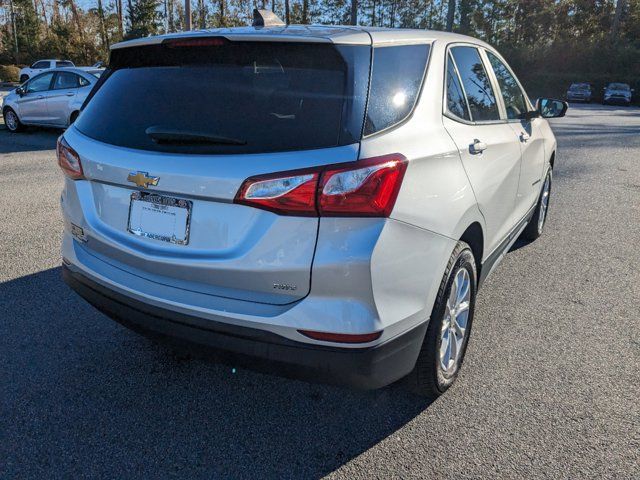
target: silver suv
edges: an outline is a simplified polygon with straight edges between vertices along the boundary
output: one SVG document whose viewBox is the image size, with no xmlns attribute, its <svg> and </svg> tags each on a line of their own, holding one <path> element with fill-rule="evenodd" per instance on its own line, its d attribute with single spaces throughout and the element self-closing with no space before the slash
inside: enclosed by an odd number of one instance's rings
<svg viewBox="0 0 640 480">
<path fill-rule="evenodd" d="M 470 332 L 477 289 L 521 233 L 531 240 L 541 235 L 547 213 L 556 143 L 545 117 L 563 116 L 566 103 L 544 98 L 534 108 L 504 59 L 489 45 L 465 36 L 418 30 L 291 26 L 286 28 L 232 28 L 147 38 L 113 45 L 109 65 L 75 123 L 58 140 L 58 161 L 66 176 L 61 202 L 65 221 L 62 249 L 64 280 L 86 300 L 122 324 L 146 334 L 206 345 L 235 358 L 249 358 L 318 380 L 375 389 L 407 376 L 409 385 L 418 393 L 434 397 L 448 388 L 460 369 Z"/>
</svg>

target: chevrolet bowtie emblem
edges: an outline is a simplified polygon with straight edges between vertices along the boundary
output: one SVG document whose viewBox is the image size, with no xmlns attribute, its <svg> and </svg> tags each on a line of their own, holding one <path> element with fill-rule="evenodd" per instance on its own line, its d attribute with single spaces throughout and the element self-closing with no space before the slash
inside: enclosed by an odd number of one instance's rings
<svg viewBox="0 0 640 480">
<path fill-rule="evenodd" d="M 128 175 L 127 180 L 134 183 L 139 187 L 146 188 L 150 185 L 153 186 L 157 186 L 160 178 L 158 177 L 150 177 L 147 172 L 137 171 L 139 172 L 132 172 Z"/>
</svg>

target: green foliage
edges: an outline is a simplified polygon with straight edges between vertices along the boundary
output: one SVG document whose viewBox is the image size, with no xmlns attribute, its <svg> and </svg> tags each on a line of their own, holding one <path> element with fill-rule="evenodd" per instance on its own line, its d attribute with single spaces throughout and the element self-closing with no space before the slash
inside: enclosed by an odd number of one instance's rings
<svg viewBox="0 0 640 480">
<path fill-rule="evenodd" d="M 512 65 L 532 96 L 540 94 L 561 95 L 572 81 L 590 81 L 598 85 L 614 80 L 630 82 L 640 93 L 640 0 L 456 0 L 358 0 L 358 23 L 362 25 L 428 29 L 445 29 L 449 5 L 455 5 L 454 31 L 480 38 L 497 47 Z M 13 0 L 15 6 L 19 56 L 14 55 L 14 37 L 9 15 L 0 18 L 0 64 L 29 63 L 40 58 L 69 58 L 80 65 L 108 59 L 108 46 L 121 40 L 183 30 L 185 24 L 183 0 L 84 0 L 85 11 L 73 0 Z M 281 18 L 285 17 L 285 0 L 191 0 L 193 27 L 203 22 L 207 28 L 250 25 L 252 8 L 256 7 L 273 9 Z M 350 24 L 351 0 L 289 0 L 291 23 Z M 118 3 L 123 6 L 121 26 L 118 14 Z"/>
<path fill-rule="evenodd" d="M 149 36 L 159 34 L 161 23 L 161 15 L 158 10 L 160 3 L 158 0 L 131 0 L 128 2 L 129 24 L 129 29 L 124 39 L 129 39 Z"/>
<path fill-rule="evenodd" d="M 0 65 L 0 82 L 15 82 L 19 81 L 19 74 L 20 68 L 14 65 Z"/>
</svg>

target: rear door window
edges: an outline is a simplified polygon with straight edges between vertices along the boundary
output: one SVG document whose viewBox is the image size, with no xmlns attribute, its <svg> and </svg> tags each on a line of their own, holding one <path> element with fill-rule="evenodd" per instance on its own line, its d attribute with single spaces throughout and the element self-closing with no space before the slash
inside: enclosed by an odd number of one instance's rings
<svg viewBox="0 0 640 480">
<path fill-rule="evenodd" d="M 74 67 L 74 65 L 72 62 L 68 61 L 57 61 L 56 64 L 56 68 Z"/>
<path fill-rule="evenodd" d="M 220 39 L 204 45 L 190 46 L 188 42 L 121 49 L 112 52 L 111 69 L 101 79 L 102 85 L 88 103 L 75 125 L 85 135 L 106 143 L 137 149 L 192 153 L 260 153 L 333 147 L 358 142 L 362 134 L 370 61 L 370 47 L 286 42 L 236 42 Z M 194 135 L 203 141 L 194 141 Z"/>
<path fill-rule="evenodd" d="M 448 54 L 447 68 L 446 85 L 447 111 L 451 114 L 461 119 L 469 121 L 471 120 L 469 109 L 463 89 L 454 63 Z"/>
<path fill-rule="evenodd" d="M 379 47 L 374 49 L 371 82 L 365 127 L 365 136 L 385 129 L 397 124 L 406 118 L 413 109 L 419 94 L 428 58 L 430 46 L 426 44 L 388 47 Z"/>
<path fill-rule="evenodd" d="M 53 90 L 79 88 L 79 76 L 73 73 L 69 72 L 58 72 L 54 81 Z"/>
<path fill-rule="evenodd" d="M 496 56 L 487 50 L 487 56 L 496 76 L 499 87 L 501 91 L 505 106 L 508 119 L 519 119 L 528 109 L 524 94 L 516 79 L 505 64 Z"/>
<path fill-rule="evenodd" d="M 36 69 L 44 69 L 49 68 L 50 64 L 50 62 L 46 61 L 40 61 L 35 63 L 34 63 L 31 68 Z"/>
<path fill-rule="evenodd" d="M 492 85 L 477 48 L 468 46 L 459 46 L 451 48 L 451 54 L 454 59 L 463 84 L 469 106 L 472 119 L 475 122 L 499 120 L 500 116 L 496 100 L 496 96 Z"/>
</svg>

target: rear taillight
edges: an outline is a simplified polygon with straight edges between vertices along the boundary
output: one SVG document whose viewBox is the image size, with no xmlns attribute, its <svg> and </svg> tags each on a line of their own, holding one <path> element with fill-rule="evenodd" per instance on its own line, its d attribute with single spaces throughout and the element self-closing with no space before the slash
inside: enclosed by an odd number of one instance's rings
<svg viewBox="0 0 640 480">
<path fill-rule="evenodd" d="M 331 168 L 323 172 L 319 188 L 318 204 L 320 216 L 365 216 L 388 217 L 393 209 L 407 165 L 406 160 L 402 155 L 393 154 L 359 161 L 357 167 L 351 166 L 340 168 Z"/>
<path fill-rule="evenodd" d="M 81 162 L 78 154 L 67 143 L 63 136 L 58 138 L 57 145 L 57 157 L 59 166 L 68 177 L 75 180 L 84 178 Z"/>
<path fill-rule="evenodd" d="M 283 172 L 284 173 L 249 178 L 245 181 L 236 195 L 235 202 L 248 205 L 286 215 L 309 216 L 317 216 L 315 201 L 316 192 L 320 171 L 312 170 L 301 171 Z"/>
<path fill-rule="evenodd" d="M 245 181 L 236 195 L 235 202 L 268 210 L 285 215 L 312 216 L 363 216 L 386 217 L 391 213 L 397 197 L 407 165 L 406 158 L 399 154 L 392 154 L 347 164 L 335 165 L 306 170 L 286 172 L 250 178 Z"/>
</svg>

